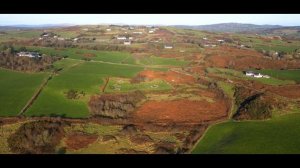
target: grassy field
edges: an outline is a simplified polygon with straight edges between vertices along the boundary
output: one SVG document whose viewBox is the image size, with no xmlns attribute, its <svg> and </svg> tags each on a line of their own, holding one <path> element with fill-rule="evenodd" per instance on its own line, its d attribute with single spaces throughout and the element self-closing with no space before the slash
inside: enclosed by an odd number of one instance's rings
<svg viewBox="0 0 300 168">
<path fill-rule="evenodd" d="M 10 150 L 7 140 L 23 123 L 26 123 L 24 122 L 18 122 L 20 123 L 8 124 L 4 125 L 0 127 L 0 153 L 3 154 L 12 154 L 12 152 Z"/>
<path fill-rule="evenodd" d="M 275 70 L 267 69 L 269 70 L 265 69 L 267 70 L 256 70 L 254 71 L 259 72 L 263 74 L 268 74 L 266 75 L 272 76 L 279 79 L 286 80 L 292 80 L 297 82 L 298 84 L 300 81 L 300 70 Z"/>
<path fill-rule="evenodd" d="M 77 37 L 80 33 L 77 31 L 54 31 L 53 33 L 57 34 L 58 35 L 63 38 L 73 38 Z"/>
<path fill-rule="evenodd" d="M 16 116 L 24 106 L 44 80 L 48 75 L 49 74 L 43 73 L 24 73 L 12 71 L 8 70 L 0 69 L 0 108 L 0 116 Z"/>
<path fill-rule="evenodd" d="M 43 32 L 38 30 L 30 31 L 22 30 L 18 31 L 14 30 L 15 31 L 5 31 L 6 34 L 0 35 L 0 42 L 8 41 L 13 40 L 21 40 L 33 38 L 38 38 L 42 33 Z"/>
<path fill-rule="evenodd" d="M 300 114 L 289 114 L 283 116 L 277 117 L 267 121 L 248 121 L 238 122 L 230 121 L 212 126 L 207 132 L 203 138 L 200 142 L 192 152 L 195 154 L 199 153 L 204 153 L 233 154 L 279 154 L 300 153 L 300 142 L 299 138 L 300 126 Z"/>
<path fill-rule="evenodd" d="M 173 88 L 169 85 L 169 84 L 162 80 L 155 80 L 147 82 L 143 82 L 135 84 L 131 84 L 130 81 L 130 79 L 120 78 L 111 78 L 105 90 L 105 92 L 125 92 L 137 90 L 149 90 L 153 91 L 158 90 L 169 90 Z"/>
<path fill-rule="evenodd" d="M 115 63 L 134 64 L 135 64 L 135 59 L 133 58 L 131 54 L 124 52 L 104 51 L 90 50 L 85 49 L 67 48 L 63 48 L 57 49 L 49 47 L 44 47 L 26 46 L 27 50 L 37 51 L 43 54 L 54 56 L 62 56 L 62 57 L 66 56 L 69 58 L 77 59 L 90 58 L 91 60 L 98 61 L 110 62 Z"/>
<path fill-rule="evenodd" d="M 139 63 L 146 65 L 164 65 L 179 66 L 183 66 L 188 64 L 190 62 L 182 60 L 178 60 L 174 58 L 165 58 L 153 56 L 149 56 L 151 57 L 145 57 L 139 61 L 141 62 Z"/>
<path fill-rule="evenodd" d="M 87 105 L 90 95 L 102 92 L 100 88 L 103 84 L 103 79 L 107 77 L 123 77 L 127 78 L 132 77 L 144 68 L 121 65 L 116 65 L 103 63 L 93 62 L 78 61 L 74 60 L 64 59 L 65 62 L 57 62 L 55 66 L 63 66 L 68 67 L 61 71 L 59 75 L 53 77 L 49 82 L 47 86 L 40 95 L 36 101 L 31 107 L 24 115 L 31 116 L 48 116 L 55 115 L 68 117 L 73 118 L 84 118 L 89 116 L 89 113 Z M 76 90 L 80 92 L 82 91 L 86 94 L 78 99 L 67 99 L 65 93 L 71 89 Z"/>
<path fill-rule="evenodd" d="M 264 84 L 273 85 L 282 85 L 291 84 L 295 84 L 295 81 L 291 80 L 284 80 L 278 79 L 272 76 L 269 78 L 258 78 L 248 77 L 243 74 L 243 72 L 234 70 L 233 69 L 217 68 L 207 68 L 208 72 L 210 73 L 214 73 L 222 77 L 227 78 L 238 78 L 246 80 L 254 80 L 260 82 Z"/>
</svg>

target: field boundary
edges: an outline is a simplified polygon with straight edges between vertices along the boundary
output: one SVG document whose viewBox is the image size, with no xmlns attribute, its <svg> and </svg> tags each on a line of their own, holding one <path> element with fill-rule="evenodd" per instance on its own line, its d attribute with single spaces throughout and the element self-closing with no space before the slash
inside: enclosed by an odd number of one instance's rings
<svg viewBox="0 0 300 168">
<path fill-rule="evenodd" d="M 110 78 L 108 77 L 107 76 L 106 81 L 102 89 L 103 94 L 104 93 L 107 86 L 109 82 Z"/>
<path fill-rule="evenodd" d="M 33 103 L 37 98 L 43 89 L 47 84 L 49 80 L 53 77 L 54 73 L 53 71 L 44 81 L 40 86 L 35 92 L 33 95 L 28 101 L 18 114 L 18 116 L 19 116 L 23 115 L 26 111 Z"/>
</svg>

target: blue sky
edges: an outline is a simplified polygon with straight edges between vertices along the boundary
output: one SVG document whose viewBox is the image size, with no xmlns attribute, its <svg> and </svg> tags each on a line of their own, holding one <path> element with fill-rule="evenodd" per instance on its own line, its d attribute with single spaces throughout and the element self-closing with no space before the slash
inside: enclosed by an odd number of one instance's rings
<svg viewBox="0 0 300 168">
<path fill-rule="evenodd" d="M 300 14 L 0 14 L 0 25 L 9 25 L 24 24 L 28 25 L 51 24 L 59 24 L 66 23 L 79 25 L 82 24 L 116 24 L 120 23 L 127 24 L 143 24 L 176 25 L 200 25 L 220 23 L 236 22 L 239 23 L 265 24 L 269 24 L 289 26 L 300 26 Z"/>
</svg>

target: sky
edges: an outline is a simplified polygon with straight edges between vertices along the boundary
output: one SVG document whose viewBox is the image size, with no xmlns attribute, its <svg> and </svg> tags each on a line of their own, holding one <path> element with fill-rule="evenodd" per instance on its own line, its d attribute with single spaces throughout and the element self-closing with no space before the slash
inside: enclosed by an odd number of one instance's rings
<svg viewBox="0 0 300 168">
<path fill-rule="evenodd" d="M 129 24 L 152 25 L 201 25 L 221 23 L 227 23 L 231 22 L 238 23 L 247 23 L 263 25 L 264 24 L 276 25 L 291 26 L 300 26 L 300 14 L 0 14 L 0 26 L 11 25 L 29 25 L 52 24 L 73 24 L 77 25 L 98 24 Z"/>
</svg>

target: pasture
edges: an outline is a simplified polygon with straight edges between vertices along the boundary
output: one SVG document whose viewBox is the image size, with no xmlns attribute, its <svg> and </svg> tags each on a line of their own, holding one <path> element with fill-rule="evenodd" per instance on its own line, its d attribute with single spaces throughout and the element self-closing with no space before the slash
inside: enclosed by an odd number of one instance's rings
<svg viewBox="0 0 300 168">
<path fill-rule="evenodd" d="M 297 82 L 298 84 L 300 81 L 300 71 L 299 69 L 295 70 L 276 70 L 267 69 L 263 70 L 255 70 L 256 72 L 260 72 L 260 73 L 275 77 L 276 78 L 284 80 L 292 80 Z"/>
<path fill-rule="evenodd" d="M 161 65 L 178 66 L 183 66 L 188 64 L 190 62 L 182 60 L 178 60 L 174 58 L 165 58 L 153 56 L 149 56 L 151 57 L 145 57 L 140 60 L 140 63 L 146 65 Z"/>
<path fill-rule="evenodd" d="M 207 70 L 209 73 L 213 73 L 216 74 L 221 77 L 228 78 L 237 78 L 245 80 L 252 80 L 260 82 L 264 84 L 271 85 L 283 85 L 290 84 L 294 84 L 296 83 L 292 80 L 284 80 L 278 79 L 273 76 L 272 76 L 269 78 L 257 78 L 245 76 L 246 75 L 242 73 L 244 72 L 233 70 L 234 69 L 216 68 L 207 68 Z"/>
<path fill-rule="evenodd" d="M 238 122 L 230 121 L 222 123 L 215 125 L 208 129 L 205 135 L 202 140 L 198 143 L 196 147 L 191 153 L 198 154 L 208 154 L 206 153 L 215 154 L 291 154 L 300 153 L 300 142 L 299 138 L 300 124 L 300 114 L 289 114 L 283 116 L 277 117 L 270 120 L 264 121 L 246 121 Z"/>
<path fill-rule="evenodd" d="M 103 84 L 103 79 L 107 77 L 122 77 L 129 78 L 134 76 L 144 68 L 124 65 L 118 65 L 94 62 L 76 61 L 74 60 L 68 63 L 68 59 L 64 59 L 65 63 L 58 63 L 61 65 L 66 64 L 68 68 L 63 69 L 59 74 L 55 76 L 50 80 L 48 84 L 34 104 L 29 109 L 25 114 L 27 116 L 62 116 L 72 118 L 84 118 L 89 116 L 89 112 L 87 104 L 90 96 L 101 92 L 101 87 L 104 83 Z M 76 90 L 76 91 L 85 93 L 77 99 L 68 99 L 65 94 L 71 89 Z"/>
<path fill-rule="evenodd" d="M 136 83 L 130 83 L 130 79 L 120 78 L 111 78 L 108 83 L 107 88 L 106 86 L 105 92 L 125 92 L 137 90 L 153 91 L 160 90 L 168 90 L 172 89 L 172 85 L 171 87 L 169 84 L 162 80 L 155 80 L 146 82 Z"/>
<path fill-rule="evenodd" d="M 25 105 L 29 99 L 33 96 L 35 92 L 42 83 L 46 78 L 49 75 L 46 73 L 25 73 L 2 69 L 0 67 L 0 116 L 16 116 L 21 110 Z"/>
</svg>

